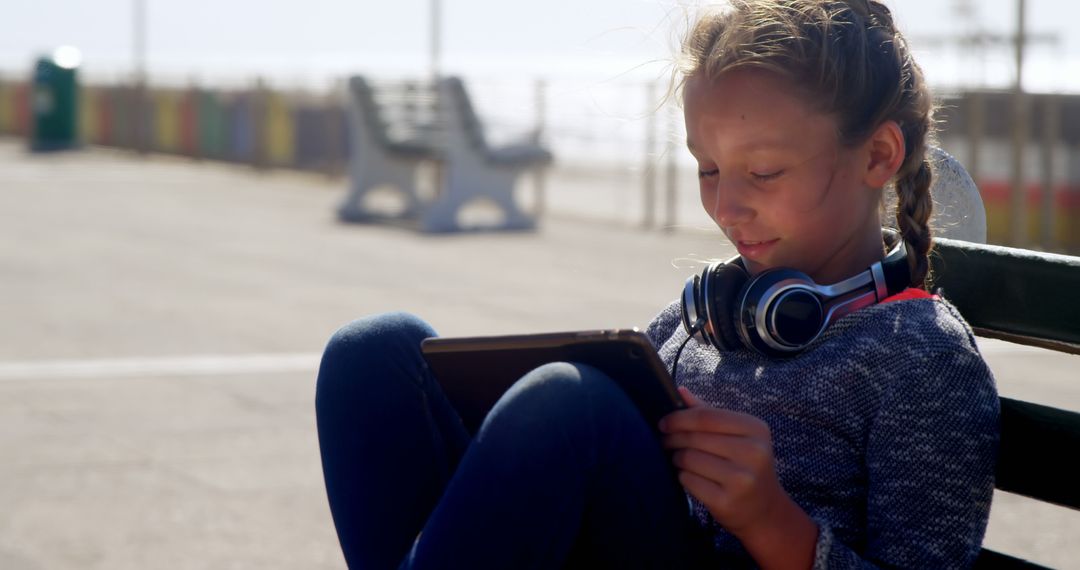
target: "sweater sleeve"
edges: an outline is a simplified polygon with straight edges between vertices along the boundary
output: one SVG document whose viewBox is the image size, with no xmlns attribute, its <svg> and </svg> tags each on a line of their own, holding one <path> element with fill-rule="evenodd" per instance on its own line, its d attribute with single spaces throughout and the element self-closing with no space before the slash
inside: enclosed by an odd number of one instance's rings
<svg viewBox="0 0 1080 570">
<path fill-rule="evenodd" d="M 999 403 L 990 370 L 975 350 L 933 352 L 902 359 L 907 371 L 883 395 L 880 411 L 869 429 L 866 459 L 868 483 L 866 542 L 859 552 L 837 540 L 831 530 L 821 523 L 814 570 L 868 568 L 970 568 L 978 554 L 986 528 L 993 491 L 993 475 L 999 435 Z"/>
<path fill-rule="evenodd" d="M 657 314 L 647 326 L 645 332 L 647 337 L 658 350 L 675 332 L 681 325 L 681 305 L 678 300 L 669 304 Z"/>
</svg>

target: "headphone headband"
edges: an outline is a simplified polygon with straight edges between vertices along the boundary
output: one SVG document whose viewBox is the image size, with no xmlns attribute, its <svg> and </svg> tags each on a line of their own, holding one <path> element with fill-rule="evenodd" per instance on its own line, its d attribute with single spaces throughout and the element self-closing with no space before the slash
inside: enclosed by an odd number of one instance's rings
<svg viewBox="0 0 1080 570">
<path fill-rule="evenodd" d="M 880 263 L 883 273 L 883 277 L 886 287 L 885 297 L 879 297 L 878 302 L 882 301 L 886 297 L 900 293 L 910 285 L 910 266 L 908 260 L 908 251 L 906 245 L 899 232 L 890 228 L 883 228 L 882 233 L 888 252 L 885 257 Z"/>
</svg>

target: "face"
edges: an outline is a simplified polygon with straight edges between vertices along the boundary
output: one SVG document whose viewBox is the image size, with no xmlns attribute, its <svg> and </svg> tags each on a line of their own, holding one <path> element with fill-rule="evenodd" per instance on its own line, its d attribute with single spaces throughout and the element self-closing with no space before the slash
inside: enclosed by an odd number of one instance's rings
<svg viewBox="0 0 1080 570">
<path fill-rule="evenodd" d="M 841 146 L 834 117 L 813 110 L 785 79 L 763 70 L 733 70 L 713 81 L 696 74 L 685 83 L 684 104 L 688 144 L 699 165 L 700 193 L 703 206 L 739 252 L 752 276 L 772 267 L 789 267 L 805 272 L 818 283 L 834 283 L 860 272 L 883 256 L 878 209 L 880 189 L 867 186 L 866 173 L 870 158 L 867 148 Z"/>
</svg>

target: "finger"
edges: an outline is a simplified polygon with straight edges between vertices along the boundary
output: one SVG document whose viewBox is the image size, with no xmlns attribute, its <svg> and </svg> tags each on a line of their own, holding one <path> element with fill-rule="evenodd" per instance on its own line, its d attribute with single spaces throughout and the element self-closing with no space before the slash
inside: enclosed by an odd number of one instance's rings
<svg viewBox="0 0 1080 570">
<path fill-rule="evenodd" d="M 667 415 L 661 422 L 660 429 L 665 432 L 670 433 L 681 431 L 699 431 L 715 433 L 725 433 L 733 435 L 755 435 L 763 438 L 769 433 L 767 425 L 759 419 L 748 414 L 704 406 L 696 406 L 690 408 L 673 412 Z"/>
<path fill-rule="evenodd" d="M 703 432 L 675 432 L 670 434 L 665 434 L 661 439 L 662 447 L 669 450 L 690 449 L 695 449 L 730 459 L 739 454 L 737 449 L 746 445 L 744 436 Z"/>
<path fill-rule="evenodd" d="M 728 502 L 728 495 L 722 485 L 689 471 L 679 471 L 678 480 L 685 490 L 700 502 L 705 505 L 714 513 L 724 510 Z"/>
<path fill-rule="evenodd" d="M 680 470 L 690 472 L 721 485 L 729 487 L 741 487 L 747 483 L 748 479 L 752 479 L 752 474 L 731 461 L 711 454 L 691 449 L 677 451 L 672 457 L 672 463 Z"/>
<path fill-rule="evenodd" d="M 687 407 L 686 409 L 693 407 L 706 406 L 706 404 L 686 388 L 679 386 L 677 390 Z M 667 427 L 666 426 L 668 422 L 666 420 L 666 415 L 664 419 L 663 417 L 658 424 L 660 431 L 666 431 Z"/>
<path fill-rule="evenodd" d="M 708 405 L 695 395 L 686 387 L 681 386 L 676 389 L 683 398 L 687 405 L 691 407 Z"/>
<path fill-rule="evenodd" d="M 692 449 L 713 455 L 750 469 L 759 469 L 773 464 L 772 450 L 769 442 L 743 436 L 738 436 L 700 432 L 677 432 L 663 436 L 661 442 L 663 447 L 670 450 Z"/>
</svg>

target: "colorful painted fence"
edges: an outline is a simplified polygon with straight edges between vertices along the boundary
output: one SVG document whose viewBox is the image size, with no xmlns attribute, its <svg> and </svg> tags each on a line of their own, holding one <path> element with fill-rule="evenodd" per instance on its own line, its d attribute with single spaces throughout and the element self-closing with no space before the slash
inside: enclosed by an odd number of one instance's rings
<svg viewBox="0 0 1080 570">
<path fill-rule="evenodd" d="M 131 85 L 87 85 L 80 88 L 79 131 L 82 142 L 90 144 L 249 164 L 257 167 L 298 169 L 340 174 L 345 171 L 348 144 L 344 108 L 340 102 L 328 97 L 301 93 L 284 93 L 261 88 L 246 90 L 215 90 L 196 87 L 185 89 L 151 88 L 143 92 Z M 29 83 L 0 80 L 0 135 L 29 136 L 32 127 Z"/>
<path fill-rule="evenodd" d="M 27 137 L 30 132 L 30 89 L 28 83 L 8 82 L 0 80 L 0 134 L 6 134 Z"/>
<path fill-rule="evenodd" d="M 1049 211 L 1052 217 L 1049 228 L 1052 243 L 1064 245 L 1066 251 L 1073 253 L 1080 253 L 1080 185 L 1057 185 L 1054 189 L 1052 206 Z M 992 243 L 1009 243 L 1011 236 L 1010 194 L 1011 190 L 1009 183 L 997 181 L 988 181 L 979 186 L 987 210 L 987 242 Z M 1041 185 L 1031 184 L 1026 189 L 1026 221 L 1027 239 L 1029 243 L 1035 244 L 1043 242 L 1043 189 Z"/>
<path fill-rule="evenodd" d="M 346 113 L 342 100 L 323 94 L 275 91 L 259 85 L 245 91 L 201 88 L 152 88 L 142 91 L 134 85 L 87 85 L 80 88 L 79 130 L 83 143 L 247 164 L 260 168 L 298 169 L 340 175 L 346 171 L 348 140 Z M 1067 143 L 1061 147 L 1051 206 L 1042 205 L 1043 192 L 1037 183 L 1029 189 L 1026 225 L 1030 244 L 1051 242 L 1054 250 L 1080 254 L 1080 149 L 1080 96 L 1064 107 L 1061 122 Z M 1003 156 L 1004 110 L 993 107 L 986 113 L 990 119 L 982 137 L 984 158 L 979 184 L 987 212 L 989 242 L 1008 244 L 1011 238 L 1010 202 Z M 30 87 L 27 82 L 0 79 L 0 135 L 29 137 L 32 126 Z M 968 156 L 962 136 L 966 127 L 963 99 L 942 108 L 953 109 L 944 141 L 946 149 L 962 158 Z M 1051 220 L 1049 241 L 1043 225 L 1048 213 Z M 1030 161 L 1034 164 L 1037 144 L 1032 145 Z M 1002 106 L 991 97 L 987 102 Z M 1068 139 L 1075 130 L 1076 140 Z"/>
</svg>

